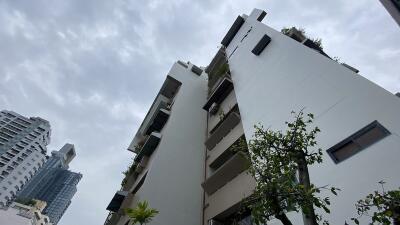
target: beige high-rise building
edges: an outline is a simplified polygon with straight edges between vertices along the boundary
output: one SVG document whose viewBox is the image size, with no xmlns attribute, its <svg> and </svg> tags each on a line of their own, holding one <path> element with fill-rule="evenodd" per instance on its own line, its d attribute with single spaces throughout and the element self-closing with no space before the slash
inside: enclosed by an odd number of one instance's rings
<svg viewBox="0 0 400 225">
<path fill-rule="evenodd" d="M 317 186 L 334 185 L 342 190 L 338 196 L 332 199 L 331 214 L 324 217 L 334 224 L 343 224 L 356 214 L 354 202 L 377 189 L 377 182 L 383 179 L 387 181 L 386 189 L 400 187 L 400 165 L 398 161 L 400 154 L 400 98 L 363 77 L 352 67 L 334 61 L 314 42 L 295 30 L 282 34 L 261 22 L 266 14 L 263 10 L 254 9 L 250 15 L 238 16 L 222 40 L 222 45 L 207 67 L 201 67 L 180 61 L 174 63 L 153 103 L 128 148 L 135 154 L 134 163 L 127 172 L 120 191 L 116 193 L 107 208 L 110 212 L 104 225 L 126 225 L 130 219 L 122 212 L 124 208 L 136 206 L 137 202 L 145 200 L 160 212 L 148 225 L 229 225 L 233 224 L 252 225 L 250 213 L 238 214 L 242 207 L 241 201 L 253 193 L 256 182 L 246 171 L 248 163 L 241 155 L 232 151 L 232 145 L 242 138 L 251 140 L 254 130 L 253 126 L 258 123 L 275 130 L 285 129 L 284 122 L 291 120 L 291 110 L 298 111 L 302 109 L 315 115 L 315 125 L 322 130 L 317 139 L 319 147 L 323 149 L 323 164 L 310 168 L 311 179 Z M 290 212 L 289 217 L 295 225 L 303 224 L 302 213 Z M 360 224 L 366 224 L 368 220 L 361 220 Z M 281 224 L 278 220 L 268 224 Z"/>
<path fill-rule="evenodd" d="M 36 200 L 32 200 L 28 203 L 24 203 L 12 202 L 8 207 L 2 206 L 0 209 L 0 220 L 2 224 L 11 225 L 54 225 L 50 221 L 49 217 L 42 213 L 47 204 L 43 201 Z"/>
</svg>

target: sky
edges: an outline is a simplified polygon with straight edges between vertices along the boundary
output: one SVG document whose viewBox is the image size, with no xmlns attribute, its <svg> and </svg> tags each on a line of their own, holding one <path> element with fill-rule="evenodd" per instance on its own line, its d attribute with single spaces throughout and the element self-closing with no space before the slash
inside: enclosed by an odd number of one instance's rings
<svg viewBox="0 0 400 225">
<path fill-rule="evenodd" d="M 207 66 L 220 45 L 220 41 L 238 15 L 250 13 L 253 8 L 265 9 L 267 15 L 263 22 L 276 29 L 295 26 L 304 28 L 310 37 L 321 38 L 325 52 L 360 70 L 360 74 L 393 93 L 400 92 L 400 28 L 377 0 L 350 1 L 346 0 L 329 1 L 311 0 L 248 0 L 244 1 L 222 0 L 215 1 L 159 0 L 92 0 L 44 1 L 0 0 L 0 109 L 12 110 L 25 116 L 39 116 L 51 122 L 52 131 L 51 142 L 48 148 L 49 152 L 60 148 L 67 142 L 75 145 L 77 156 L 70 165 L 70 169 L 82 173 L 83 177 L 78 186 L 78 191 L 59 225 L 102 225 L 108 213 L 105 209 L 115 192 L 119 190 L 123 172 L 132 160 L 133 154 L 126 150 L 173 63 L 179 59 L 203 66 Z"/>
</svg>

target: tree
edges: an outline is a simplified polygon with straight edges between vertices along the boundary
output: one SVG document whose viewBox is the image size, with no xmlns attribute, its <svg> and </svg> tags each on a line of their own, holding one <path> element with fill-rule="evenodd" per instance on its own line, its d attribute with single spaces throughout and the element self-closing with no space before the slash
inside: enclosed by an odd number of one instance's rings
<svg viewBox="0 0 400 225">
<path fill-rule="evenodd" d="M 138 223 L 141 225 L 149 223 L 159 212 L 155 209 L 151 208 L 148 208 L 148 202 L 146 201 L 141 201 L 143 202 L 139 202 L 137 206 L 134 208 L 127 208 L 126 207 L 125 212 L 128 217 L 130 217 L 130 221 L 134 224 Z"/>
<path fill-rule="evenodd" d="M 293 122 L 286 122 L 287 128 L 286 132 L 265 129 L 260 125 L 256 125 L 253 139 L 246 143 L 235 146 L 236 150 L 244 152 L 248 149 L 247 156 L 250 162 L 249 173 L 256 179 L 256 187 L 254 193 L 248 199 L 244 200 L 244 205 L 251 210 L 253 219 L 256 224 L 264 224 L 274 217 L 279 220 L 285 225 L 292 225 L 292 223 L 286 214 L 289 211 L 302 211 L 305 224 L 310 225 L 317 225 L 323 218 L 315 212 L 315 207 L 322 208 L 325 212 L 330 213 L 329 209 L 330 201 L 329 197 L 322 198 L 318 196 L 322 189 L 329 189 L 335 196 L 338 189 L 334 187 L 328 188 L 328 186 L 318 187 L 311 183 L 308 166 L 317 163 L 322 163 L 322 150 L 318 148 L 315 150 L 317 142 L 315 141 L 316 135 L 320 131 L 318 127 L 309 128 L 313 121 L 313 114 L 304 115 L 303 110 L 297 114 L 293 113 L 295 117 Z M 329 224 L 325 220 L 323 224 Z"/>
<path fill-rule="evenodd" d="M 363 216 L 370 216 L 372 221 L 369 225 L 378 224 L 390 225 L 392 220 L 395 225 L 400 225 L 400 188 L 397 190 L 385 191 L 384 186 L 384 182 L 380 181 L 382 188 L 382 192 L 376 191 L 368 195 L 363 199 L 359 200 L 356 204 L 357 213 L 359 217 L 351 219 L 357 224 L 359 224 L 358 219 Z M 373 208 L 377 210 L 370 215 L 370 212 Z"/>
</svg>

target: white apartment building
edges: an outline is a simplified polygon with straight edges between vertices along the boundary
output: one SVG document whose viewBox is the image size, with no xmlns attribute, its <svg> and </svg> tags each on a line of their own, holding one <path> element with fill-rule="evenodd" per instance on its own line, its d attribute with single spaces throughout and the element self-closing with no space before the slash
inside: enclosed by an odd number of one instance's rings
<svg viewBox="0 0 400 225">
<path fill-rule="evenodd" d="M 0 208 L 0 220 L 2 224 L 11 225 L 54 225 L 50 221 L 48 216 L 41 213 L 46 206 L 46 202 L 41 201 L 37 200 L 33 200 L 36 202 L 32 205 L 28 205 L 15 202 L 11 203 L 10 207 L 4 207 Z"/>
<path fill-rule="evenodd" d="M 40 118 L 36 117 L 27 118 L 14 112 L 4 110 L 0 112 L 0 205 L 7 205 L 15 198 L 16 194 L 21 188 L 38 170 L 42 166 L 46 159 L 47 146 L 50 140 L 50 126 L 49 122 Z"/>
<path fill-rule="evenodd" d="M 324 150 L 323 163 L 310 167 L 311 181 L 318 186 L 333 185 L 341 189 L 338 197 L 332 197 L 331 214 L 324 216 L 333 224 L 344 224 L 356 215 L 354 203 L 379 188 L 377 181 L 386 180 L 386 190 L 398 188 L 400 184 L 400 165 L 398 161 L 400 154 L 400 98 L 363 77 L 356 69 L 345 64 L 340 64 L 330 58 L 313 42 L 294 30 L 285 35 L 262 23 L 266 13 L 255 8 L 250 15 L 239 15 L 221 42 L 222 46 L 206 68 L 179 61 L 172 66 L 162 87 L 128 149 L 136 154 L 134 162 L 123 183 L 121 190 L 117 192 L 107 208 L 110 212 L 104 225 L 125 225 L 129 222 L 122 210 L 127 207 L 134 207 L 138 201 L 145 200 L 160 212 L 148 225 L 172 224 L 177 225 L 231 225 L 241 206 L 241 201 L 253 193 L 255 181 L 246 171 L 248 165 L 245 159 L 231 150 L 231 146 L 241 138 L 252 139 L 254 126 L 259 123 L 274 130 L 285 130 L 285 122 L 292 119 L 291 111 L 303 111 L 315 114 L 315 124 L 323 131 L 317 136 L 318 146 Z M 304 224 L 302 214 L 293 212 L 288 214 L 294 224 Z M 251 225 L 250 216 L 244 216 L 237 224 Z M 359 223 L 366 224 L 370 218 L 362 218 Z M 281 224 L 278 220 L 268 224 Z"/>
</svg>

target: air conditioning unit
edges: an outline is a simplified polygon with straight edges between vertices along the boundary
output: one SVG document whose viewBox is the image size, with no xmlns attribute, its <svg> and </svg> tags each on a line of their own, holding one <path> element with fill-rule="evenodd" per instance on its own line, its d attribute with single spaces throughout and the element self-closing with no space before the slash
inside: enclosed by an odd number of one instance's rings
<svg viewBox="0 0 400 225">
<path fill-rule="evenodd" d="M 219 106 L 220 105 L 214 102 L 210 107 L 209 110 L 210 114 L 214 115 L 218 112 Z"/>
<path fill-rule="evenodd" d="M 222 225 L 224 224 L 213 219 L 212 219 L 208 221 L 208 225 Z"/>
</svg>

